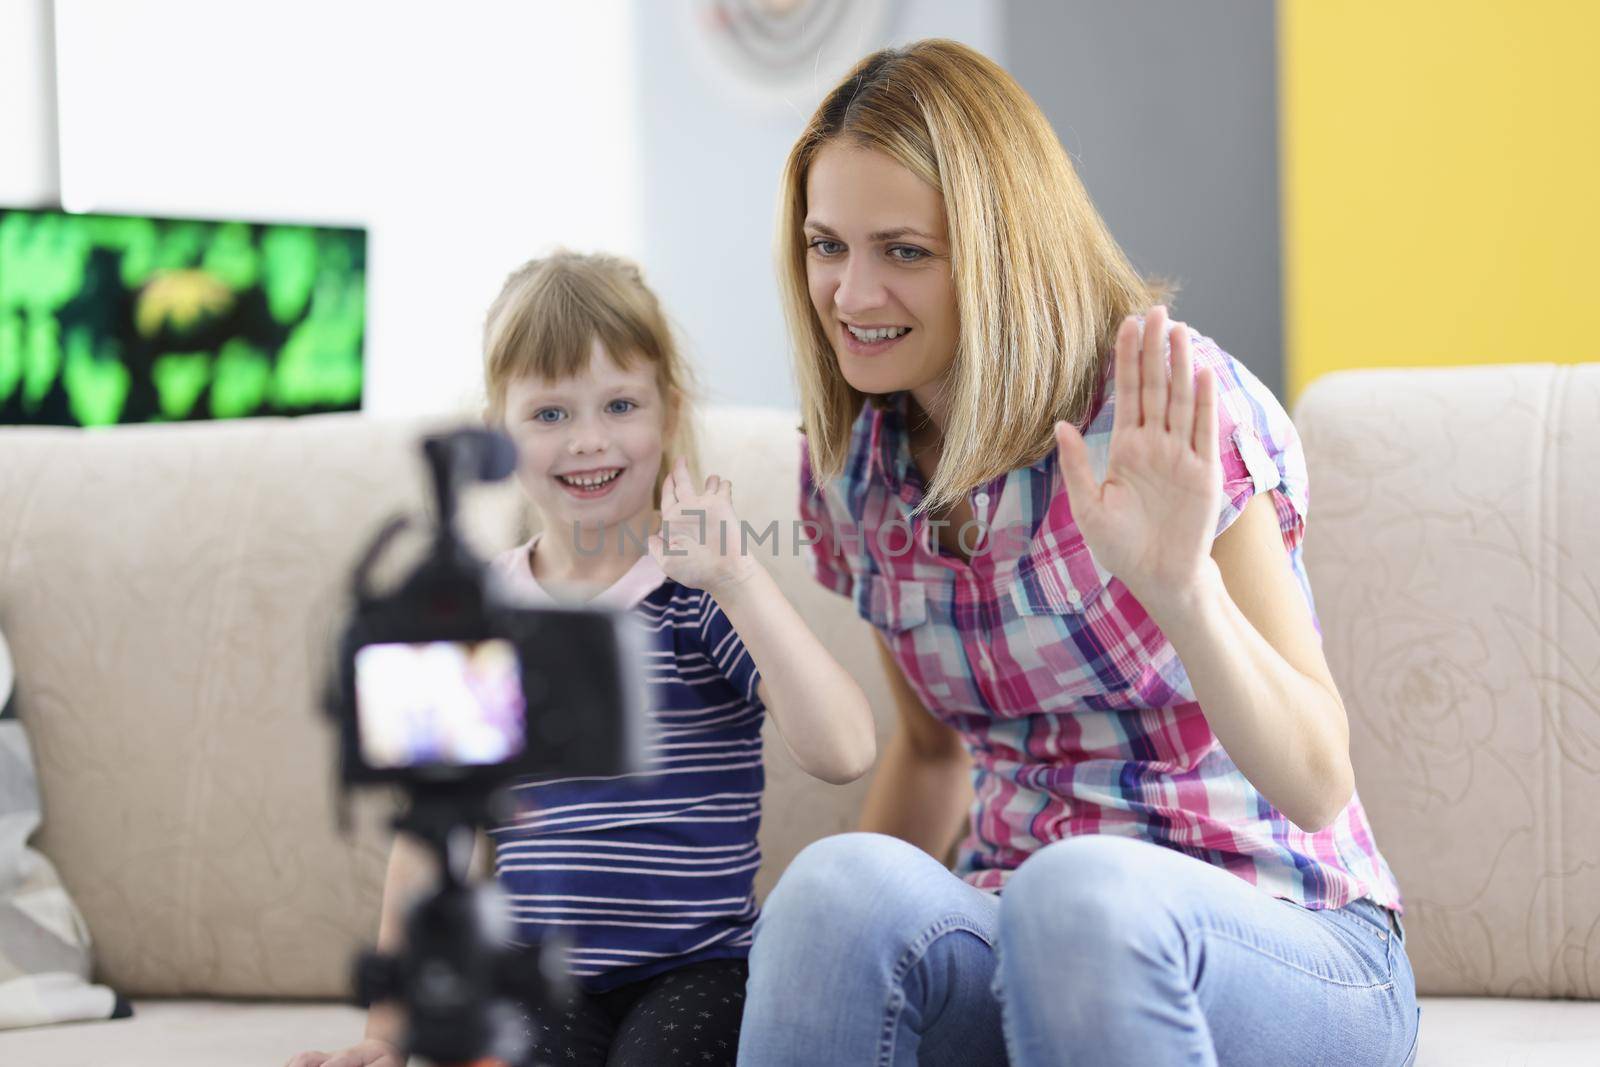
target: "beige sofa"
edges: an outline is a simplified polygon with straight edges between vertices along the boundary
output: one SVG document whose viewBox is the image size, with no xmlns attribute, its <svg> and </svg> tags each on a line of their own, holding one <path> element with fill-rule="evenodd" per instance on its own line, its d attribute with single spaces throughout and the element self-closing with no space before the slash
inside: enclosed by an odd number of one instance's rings
<svg viewBox="0 0 1600 1067">
<path fill-rule="evenodd" d="M 0 621 L 17 661 L 19 707 L 37 750 L 46 814 L 39 844 L 58 866 L 93 928 L 100 977 L 136 1001 L 134 1019 L 0 1034 L 0 1062 L 17 1067 L 279 1065 L 297 1048 L 340 1046 L 359 1035 L 362 1013 L 342 1004 L 352 952 L 373 935 L 387 836 L 383 796 L 361 802 L 350 841 L 334 830 L 332 733 L 312 709 L 313 679 L 326 658 L 352 554 L 383 517 L 421 502 L 421 469 L 410 443 L 418 425 L 329 418 L 91 432 L 0 430 Z M 1425 999 L 1421 1065 L 1600 1063 L 1600 632 L 1600 367 L 1339 374 L 1312 387 L 1297 413 L 1310 456 L 1314 500 L 1307 549 L 1330 658 L 1348 703 L 1361 790 L 1409 901 L 1409 941 Z M 733 479 L 740 512 L 758 525 L 795 516 L 796 419 L 769 411 L 713 410 L 704 431 L 707 467 Z M 851 827 L 864 785 L 836 789 L 803 778 L 775 743 L 769 749 L 762 891 L 806 841 Z M 770 564 L 837 655 L 866 682 L 886 733 L 890 705 L 867 631 L 845 602 L 810 584 L 798 558 Z M 484 546 L 509 543 L 519 523 L 515 497 L 505 488 L 477 493 L 470 525 Z"/>
</svg>

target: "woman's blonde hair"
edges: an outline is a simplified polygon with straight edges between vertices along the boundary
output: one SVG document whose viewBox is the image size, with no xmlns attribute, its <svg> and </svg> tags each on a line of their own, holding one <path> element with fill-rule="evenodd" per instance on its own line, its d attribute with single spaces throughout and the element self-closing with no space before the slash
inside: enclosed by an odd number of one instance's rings
<svg viewBox="0 0 1600 1067">
<path fill-rule="evenodd" d="M 693 430 L 693 382 L 691 369 L 680 353 L 667 318 L 636 264 L 618 256 L 559 250 L 548 256 L 527 262 L 511 274 L 487 313 L 484 335 L 484 375 L 488 422 L 498 424 L 504 420 L 507 390 L 511 381 L 528 375 L 553 381 L 579 374 L 588 367 L 596 341 L 623 369 L 631 369 L 641 359 L 654 367 L 667 417 L 667 439 L 657 483 L 657 500 L 666 473 L 679 456 L 688 460 L 691 470 L 699 470 Z"/>
<path fill-rule="evenodd" d="M 1165 294 L 1139 277 L 1098 214 L 1044 115 L 1021 87 L 996 63 L 957 42 L 935 39 L 873 53 L 862 60 L 822 102 L 789 155 L 783 175 L 777 251 L 785 311 L 793 342 L 805 433 L 819 482 L 838 476 L 846 461 L 851 429 L 866 397 L 847 384 L 809 298 L 806 267 L 806 186 L 809 169 L 822 147 L 836 141 L 885 153 L 940 192 L 947 215 L 960 325 L 956 355 L 947 384 L 943 449 L 923 507 L 940 512 L 974 488 L 1007 471 L 1032 463 L 1053 447 L 1053 424 L 1058 418 L 1084 424 L 1097 395 L 1119 322 Z"/>
</svg>

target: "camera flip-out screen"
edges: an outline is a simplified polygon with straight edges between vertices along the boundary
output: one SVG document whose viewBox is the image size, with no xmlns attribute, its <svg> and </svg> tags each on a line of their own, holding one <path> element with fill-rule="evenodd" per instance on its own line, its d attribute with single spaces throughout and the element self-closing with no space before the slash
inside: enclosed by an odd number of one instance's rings
<svg viewBox="0 0 1600 1067">
<path fill-rule="evenodd" d="M 494 638 L 467 642 L 383 643 L 364 645 L 355 654 L 357 724 L 362 761 L 374 769 L 489 766 L 518 758 L 525 749 L 526 708 L 516 647 L 509 640 Z"/>
</svg>

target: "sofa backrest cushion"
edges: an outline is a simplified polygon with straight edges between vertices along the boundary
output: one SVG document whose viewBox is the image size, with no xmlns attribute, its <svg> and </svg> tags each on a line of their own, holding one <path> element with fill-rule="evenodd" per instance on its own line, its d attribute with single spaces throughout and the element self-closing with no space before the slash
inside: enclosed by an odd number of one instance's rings
<svg viewBox="0 0 1600 1067">
<path fill-rule="evenodd" d="M 334 739 L 314 700 L 344 608 L 349 566 L 383 519 L 424 505 L 423 470 L 413 442 L 425 423 L 340 416 L 90 431 L 0 429 L 0 615 L 18 664 L 20 705 L 37 753 L 44 811 L 39 847 L 54 861 L 89 922 L 101 979 L 128 995 L 347 996 L 352 954 L 375 936 L 393 798 L 377 794 L 356 805 L 355 833 L 348 841 L 335 830 Z M 757 527 L 796 518 L 798 439 L 791 413 L 712 411 L 701 430 L 707 469 L 733 479 L 736 507 Z M 769 727 L 763 893 L 804 843 L 853 825 L 864 783 L 841 789 L 809 780 L 794 767 Z M 888 727 L 881 677 L 866 630 L 845 602 L 813 585 L 786 535 L 783 554 L 766 562 L 849 667 L 867 679 Z M 525 532 L 520 499 L 509 484 L 477 491 L 468 524 L 483 551 L 511 545 Z"/>
<path fill-rule="evenodd" d="M 1311 497 L 1305 552 L 1330 663 L 1349 715 L 1358 788 L 1405 897 L 1408 945 L 1422 993 L 1600 997 L 1600 364 L 1347 372 L 1320 379 L 1305 392 L 1295 412 L 1308 457 Z"/>
</svg>

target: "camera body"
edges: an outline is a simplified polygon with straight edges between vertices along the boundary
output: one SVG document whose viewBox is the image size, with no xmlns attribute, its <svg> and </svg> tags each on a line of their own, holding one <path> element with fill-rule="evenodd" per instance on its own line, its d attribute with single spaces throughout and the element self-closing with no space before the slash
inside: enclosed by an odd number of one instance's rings
<svg viewBox="0 0 1600 1067">
<path fill-rule="evenodd" d="M 441 884 L 407 916 L 405 949 L 395 955 L 364 954 L 357 966 L 357 1000 L 400 1002 L 409 1021 L 405 1052 L 439 1064 L 518 1060 L 528 1051 L 524 1012 L 536 1015 L 571 993 L 558 945 L 512 946 L 510 919 L 497 885 L 469 885 L 467 869 L 476 829 L 504 820 L 511 814 L 507 786 L 517 779 L 616 775 L 636 770 L 643 761 L 644 686 L 639 671 L 644 643 L 637 621 L 623 611 L 519 605 L 455 531 L 458 494 L 464 483 L 505 478 L 515 467 L 515 448 L 504 435 L 475 428 L 430 436 L 421 442 L 436 496 L 437 519 L 427 554 L 391 592 L 373 589 L 372 571 L 409 520 L 394 518 L 374 537 L 354 569 L 354 610 L 342 633 L 325 706 L 338 732 L 342 786 L 399 785 L 410 803 L 394 826 L 420 840 L 437 858 Z"/>
<path fill-rule="evenodd" d="M 431 554 L 394 594 L 362 601 L 344 634 L 340 659 L 341 779 L 351 785 L 386 783 L 423 787 L 449 784 L 490 790 L 512 778 L 619 774 L 636 767 L 641 757 L 639 696 L 630 681 L 637 642 L 630 617 L 592 609 L 521 607 L 498 600 L 485 564 L 465 559 L 445 560 Z"/>
</svg>

